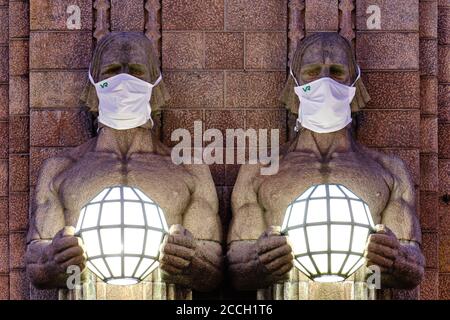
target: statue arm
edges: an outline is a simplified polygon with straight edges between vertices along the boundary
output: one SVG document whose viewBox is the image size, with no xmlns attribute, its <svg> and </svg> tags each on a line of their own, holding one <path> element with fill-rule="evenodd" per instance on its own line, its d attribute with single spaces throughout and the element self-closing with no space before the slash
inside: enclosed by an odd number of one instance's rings
<svg viewBox="0 0 450 320">
<path fill-rule="evenodd" d="M 174 283 L 192 288 L 199 291 L 209 291 L 215 289 L 220 283 L 222 279 L 223 269 L 222 232 L 220 218 L 218 212 L 218 200 L 214 183 L 210 172 L 208 166 L 200 165 L 185 166 L 191 174 L 194 182 L 192 188 L 191 200 L 183 216 L 183 226 L 186 230 L 181 230 L 180 234 L 184 232 L 183 237 L 177 237 L 177 234 L 168 236 L 168 242 L 165 246 L 162 262 L 169 262 L 165 259 L 170 259 L 174 260 L 178 257 L 185 258 L 190 263 L 186 266 L 183 266 L 183 262 L 179 259 L 180 267 L 184 270 L 180 273 L 172 269 L 167 264 L 162 267 L 164 280 Z M 170 261 L 169 265 L 176 266 L 176 261 Z"/>
<path fill-rule="evenodd" d="M 290 270 L 291 265 L 284 265 L 279 269 L 279 264 L 281 261 L 277 259 L 282 251 L 287 249 L 285 242 L 286 238 L 277 236 L 269 237 L 270 231 L 265 232 L 268 226 L 264 218 L 264 213 L 263 209 L 258 202 L 257 190 L 253 184 L 253 178 L 259 174 L 259 165 L 243 165 L 240 170 L 232 195 L 232 205 L 233 215 L 228 236 L 227 256 L 229 273 L 233 287 L 239 290 L 251 290 L 267 287 L 278 281 L 286 279 L 286 272 Z M 270 272 L 266 266 L 273 266 L 275 272 Z"/>
<path fill-rule="evenodd" d="M 60 158 L 53 158 L 45 161 L 39 175 L 33 209 L 31 215 L 31 222 L 27 237 L 26 266 L 27 272 L 32 283 L 39 288 L 47 288 L 64 287 L 67 276 L 66 273 L 59 270 L 49 261 L 50 250 L 53 237 L 65 226 L 63 208 L 54 186 L 54 178 L 67 164 L 67 160 Z"/>
<path fill-rule="evenodd" d="M 381 268 L 381 285 L 385 288 L 411 289 L 417 286 L 423 278 L 425 261 L 421 249 L 421 231 L 415 208 L 415 199 L 414 188 L 404 163 L 399 159 L 389 158 L 391 172 L 394 178 L 393 187 L 391 191 L 391 197 L 386 207 L 382 213 L 382 218 L 381 222 L 386 228 L 382 231 L 378 242 L 373 245 L 385 253 L 385 257 L 392 257 L 392 260 Z M 377 234 L 369 236 L 377 238 Z"/>
</svg>

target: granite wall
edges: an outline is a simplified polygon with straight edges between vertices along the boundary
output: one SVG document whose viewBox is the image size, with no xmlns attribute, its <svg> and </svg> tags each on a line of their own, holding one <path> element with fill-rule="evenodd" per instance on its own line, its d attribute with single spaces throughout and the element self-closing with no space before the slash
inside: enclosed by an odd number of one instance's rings
<svg viewBox="0 0 450 320">
<path fill-rule="evenodd" d="M 450 206 L 440 198 L 450 192 L 450 0 L 170 0 L 22 0 L 0 0 L 0 299 L 55 298 L 54 292 L 38 292 L 30 286 L 24 271 L 25 238 L 29 213 L 29 206 L 39 167 L 44 159 L 86 141 L 91 136 L 80 120 L 78 98 L 87 79 L 87 69 L 91 54 L 97 40 L 110 31 L 130 30 L 144 32 L 159 48 L 164 76 L 172 98 L 161 114 L 161 139 L 170 146 L 170 132 L 180 127 L 192 130 L 194 120 L 202 120 L 206 128 L 280 128 L 282 143 L 287 138 L 287 113 L 277 99 L 284 83 L 289 56 L 298 41 L 308 33 L 316 31 L 338 31 L 353 42 L 364 79 L 372 100 L 361 115 L 358 140 L 375 149 L 400 156 L 407 164 L 417 189 L 417 201 L 423 233 L 423 247 L 427 261 L 426 278 L 418 290 L 383 292 L 381 298 L 450 299 Z M 215 165 L 211 167 L 221 202 L 221 216 L 225 229 L 230 217 L 229 198 L 238 170 L 238 165 Z M 73 13 L 67 8 L 75 4 L 80 10 L 80 28 L 68 29 L 67 20 Z M 369 7 L 375 5 L 381 10 L 380 28 L 374 28 Z M 232 296 L 230 289 L 218 292 L 216 297 Z"/>
</svg>

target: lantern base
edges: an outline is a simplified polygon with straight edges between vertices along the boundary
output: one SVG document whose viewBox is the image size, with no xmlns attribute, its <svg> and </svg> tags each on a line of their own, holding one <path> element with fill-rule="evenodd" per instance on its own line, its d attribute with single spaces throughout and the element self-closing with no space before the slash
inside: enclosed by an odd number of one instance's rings
<svg viewBox="0 0 450 320">
<path fill-rule="evenodd" d="M 133 278 L 121 278 L 117 279 L 111 279 L 106 281 L 107 284 L 114 285 L 133 285 L 139 283 L 139 282 L 137 279 Z"/>
<path fill-rule="evenodd" d="M 345 280 L 345 278 L 340 276 L 334 275 L 322 275 L 324 276 L 320 276 L 313 279 L 316 282 L 326 283 L 337 282 L 341 282 Z"/>
</svg>

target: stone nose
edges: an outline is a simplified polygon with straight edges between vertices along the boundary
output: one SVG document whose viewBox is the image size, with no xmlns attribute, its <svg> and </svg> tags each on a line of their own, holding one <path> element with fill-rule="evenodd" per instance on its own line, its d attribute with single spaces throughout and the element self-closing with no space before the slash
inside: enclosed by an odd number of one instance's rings
<svg viewBox="0 0 450 320">
<path fill-rule="evenodd" d="M 120 73 L 125 73 L 129 74 L 129 68 L 128 64 L 122 64 L 120 71 Z"/>
<path fill-rule="evenodd" d="M 321 72 L 319 76 L 321 78 L 326 77 L 330 77 L 330 68 L 327 66 L 323 66 Z"/>
</svg>

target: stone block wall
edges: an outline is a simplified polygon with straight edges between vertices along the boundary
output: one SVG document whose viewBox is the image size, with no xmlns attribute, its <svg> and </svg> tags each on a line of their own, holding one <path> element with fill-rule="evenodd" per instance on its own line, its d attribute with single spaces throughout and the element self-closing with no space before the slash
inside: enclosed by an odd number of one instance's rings
<svg viewBox="0 0 450 320">
<path fill-rule="evenodd" d="M 357 136 L 360 141 L 372 148 L 401 157 L 407 164 L 417 190 L 417 204 L 423 232 L 423 247 L 427 262 L 425 279 L 419 289 L 411 291 L 392 291 L 380 293 L 380 298 L 405 299 L 450 299 L 450 206 L 441 199 L 450 189 L 450 0 L 152 0 L 0 0 L 0 299 L 50 299 L 56 297 L 54 291 L 37 291 L 29 284 L 24 271 L 25 239 L 31 200 L 39 168 L 43 160 L 89 139 L 90 134 L 80 113 L 78 99 L 87 79 L 88 64 L 96 41 L 109 31 L 143 31 L 154 43 L 160 55 L 164 78 L 172 97 L 162 111 L 162 141 L 171 146 L 170 133 L 179 127 L 193 130 L 194 120 L 202 120 L 205 128 L 217 128 L 224 132 L 229 128 L 279 128 L 282 142 L 287 140 L 287 114 L 278 99 L 287 74 L 288 59 L 299 40 L 309 33 L 319 31 L 339 32 L 353 42 L 364 80 L 372 100 L 361 113 Z M 225 230 L 231 216 L 229 201 L 239 165 L 212 165 L 211 169 L 220 199 L 221 217 Z M 68 29 L 67 20 L 72 14 L 67 10 L 72 4 L 80 9 L 80 28 Z M 372 28 L 370 5 L 380 8 L 380 28 Z"/>
<path fill-rule="evenodd" d="M 438 109 L 437 113 L 438 119 L 438 163 L 439 195 L 449 194 L 450 186 L 450 150 L 449 146 L 450 138 L 450 39 L 450 1 L 446 0 L 439 0 L 438 5 L 438 41 L 437 45 L 438 55 L 438 72 L 437 76 L 438 86 Z M 450 206 L 439 200 L 439 208 L 438 223 L 436 227 L 439 237 L 439 276 L 435 275 L 434 279 L 439 278 L 434 283 L 438 283 L 439 299 L 450 299 L 450 230 L 449 226 L 450 220 Z"/>
<path fill-rule="evenodd" d="M 420 28 L 420 17 L 423 11 L 419 9 L 419 0 L 397 1 L 357 1 L 356 6 L 357 21 L 356 30 L 356 49 L 358 61 L 367 80 L 367 86 L 369 93 L 373 99 L 362 113 L 362 120 L 358 133 L 359 141 L 380 151 L 399 156 L 404 160 L 412 176 L 416 189 L 418 208 L 420 194 L 426 180 L 421 178 L 436 172 L 436 168 L 426 168 L 420 165 L 424 162 L 428 163 L 425 159 L 421 149 L 421 130 L 424 126 L 421 117 L 421 103 L 420 99 L 422 50 L 419 32 Z M 370 29 L 367 23 L 367 10 L 370 5 L 377 5 L 381 10 L 381 29 Z M 387 290 L 381 294 L 385 298 L 419 298 L 419 288 L 414 291 L 410 292 L 398 290 Z M 424 255 L 429 258 L 429 249 L 428 242 L 424 249 Z M 425 240 L 434 242 L 425 235 Z"/>
<path fill-rule="evenodd" d="M 209 1 L 196 0 L 192 1 L 162 1 L 161 15 L 162 41 L 162 67 L 171 98 L 162 115 L 163 141 L 171 146 L 170 135 L 175 128 L 181 127 L 192 130 L 194 120 L 202 120 L 205 128 L 215 128 L 220 129 L 225 137 L 225 129 L 243 128 L 280 128 L 282 136 L 281 140 L 285 139 L 286 113 L 278 99 L 279 94 L 283 87 L 286 75 L 287 35 L 287 1 L 281 0 L 259 1 L 257 5 L 252 0 Z M 210 166 L 221 202 L 221 216 L 225 231 L 230 218 L 229 198 L 239 169 L 238 165 L 217 165 Z"/>
</svg>

